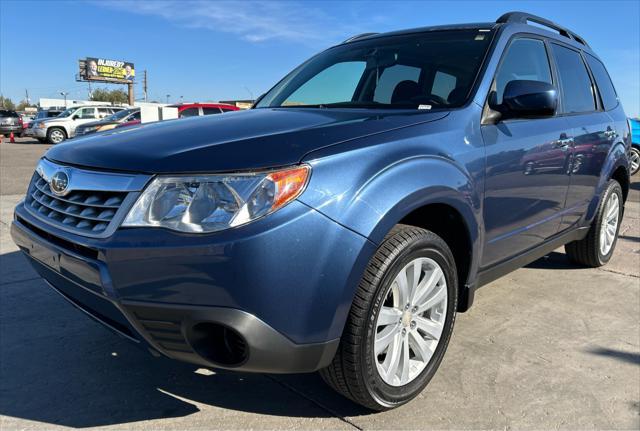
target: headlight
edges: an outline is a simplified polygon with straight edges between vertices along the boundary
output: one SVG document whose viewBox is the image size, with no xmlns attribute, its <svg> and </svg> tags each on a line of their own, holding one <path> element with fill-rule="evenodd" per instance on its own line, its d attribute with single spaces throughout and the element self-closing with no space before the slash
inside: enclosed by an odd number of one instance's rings
<svg viewBox="0 0 640 431">
<path fill-rule="evenodd" d="M 266 215 L 284 206 L 303 192 L 310 175 L 310 166 L 303 165 L 287 169 L 261 173 L 220 175 L 182 176 L 157 176 L 145 189 L 129 212 L 123 224 L 127 227 L 161 227 L 184 232 L 212 232 L 242 225 Z"/>
</svg>

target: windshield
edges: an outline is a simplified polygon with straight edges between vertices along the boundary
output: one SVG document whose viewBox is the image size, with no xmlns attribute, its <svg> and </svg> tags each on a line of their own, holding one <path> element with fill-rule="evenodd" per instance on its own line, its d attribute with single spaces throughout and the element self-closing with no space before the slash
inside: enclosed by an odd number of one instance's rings
<svg viewBox="0 0 640 431">
<path fill-rule="evenodd" d="M 127 110 L 122 110 L 115 113 L 109 116 L 104 119 L 106 121 L 117 121 L 122 119 L 126 117 L 135 111 L 136 110 L 129 109 L 125 109 Z"/>
<path fill-rule="evenodd" d="M 255 108 L 277 107 L 362 108 L 433 109 L 460 106 L 465 103 L 490 42 L 492 30 L 474 29 L 424 32 L 416 34 L 392 36 L 354 42 L 338 46 L 321 53 L 297 68 L 266 94 Z"/>
<path fill-rule="evenodd" d="M 68 108 L 57 116 L 58 118 L 62 118 L 67 117 L 71 115 L 75 112 L 77 108 Z"/>
</svg>

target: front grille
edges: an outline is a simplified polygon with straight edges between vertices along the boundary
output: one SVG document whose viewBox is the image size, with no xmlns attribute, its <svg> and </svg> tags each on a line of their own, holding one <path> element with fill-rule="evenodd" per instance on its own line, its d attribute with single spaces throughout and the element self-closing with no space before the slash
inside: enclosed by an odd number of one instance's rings
<svg viewBox="0 0 640 431">
<path fill-rule="evenodd" d="M 126 192 L 92 191 L 73 191 L 64 196 L 56 196 L 51 190 L 47 181 L 36 171 L 30 184 L 26 199 L 26 207 L 38 215 L 45 218 L 49 223 L 84 234 L 90 234 L 95 235 L 103 233 L 109 226 L 127 195 Z"/>
</svg>

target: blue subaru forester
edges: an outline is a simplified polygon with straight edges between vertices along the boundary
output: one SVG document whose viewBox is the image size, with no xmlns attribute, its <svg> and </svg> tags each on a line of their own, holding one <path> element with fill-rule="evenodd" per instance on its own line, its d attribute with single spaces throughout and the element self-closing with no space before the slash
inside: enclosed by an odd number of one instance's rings
<svg viewBox="0 0 640 431">
<path fill-rule="evenodd" d="M 631 144 L 629 126 L 604 65 L 579 35 L 542 18 L 514 11 L 491 23 L 421 28 L 384 34 L 359 35 L 319 54 L 295 69 L 245 112 L 172 121 L 106 133 L 54 146 L 38 164 L 24 201 L 17 205 L 11 231 L 15 242 L 50 286 L 81 310 L 128 339 L 168 357 L 204 366 L 255 372 L 294 373 L 319 371 L 326 382 L 343 395 L 369 408 L 383 411 L 415 398 L 436 372 L 451 336 L 456 313 L 470 308 L 477 288 L 564 245 L 570 260 L 591 267 L 607 264 L 614 250 L 629 186 L 627 153 Z"/>
</svg>

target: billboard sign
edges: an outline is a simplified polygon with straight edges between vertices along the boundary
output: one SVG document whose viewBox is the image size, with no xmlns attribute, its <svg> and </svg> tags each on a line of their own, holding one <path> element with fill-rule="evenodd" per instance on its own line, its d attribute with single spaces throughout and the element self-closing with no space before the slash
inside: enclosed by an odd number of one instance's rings
<svg viewBox="0 0 640 431">
<path fill-rule="evenodd" d="M 132 82 L 135 77 L 135 71 L 134 64 L 130 62 L 100 58 L 88 57 L 80 62 L 80 77 L 84 80 L 110 82 L 118 82 L 123 83 Z"/>
</svg>

